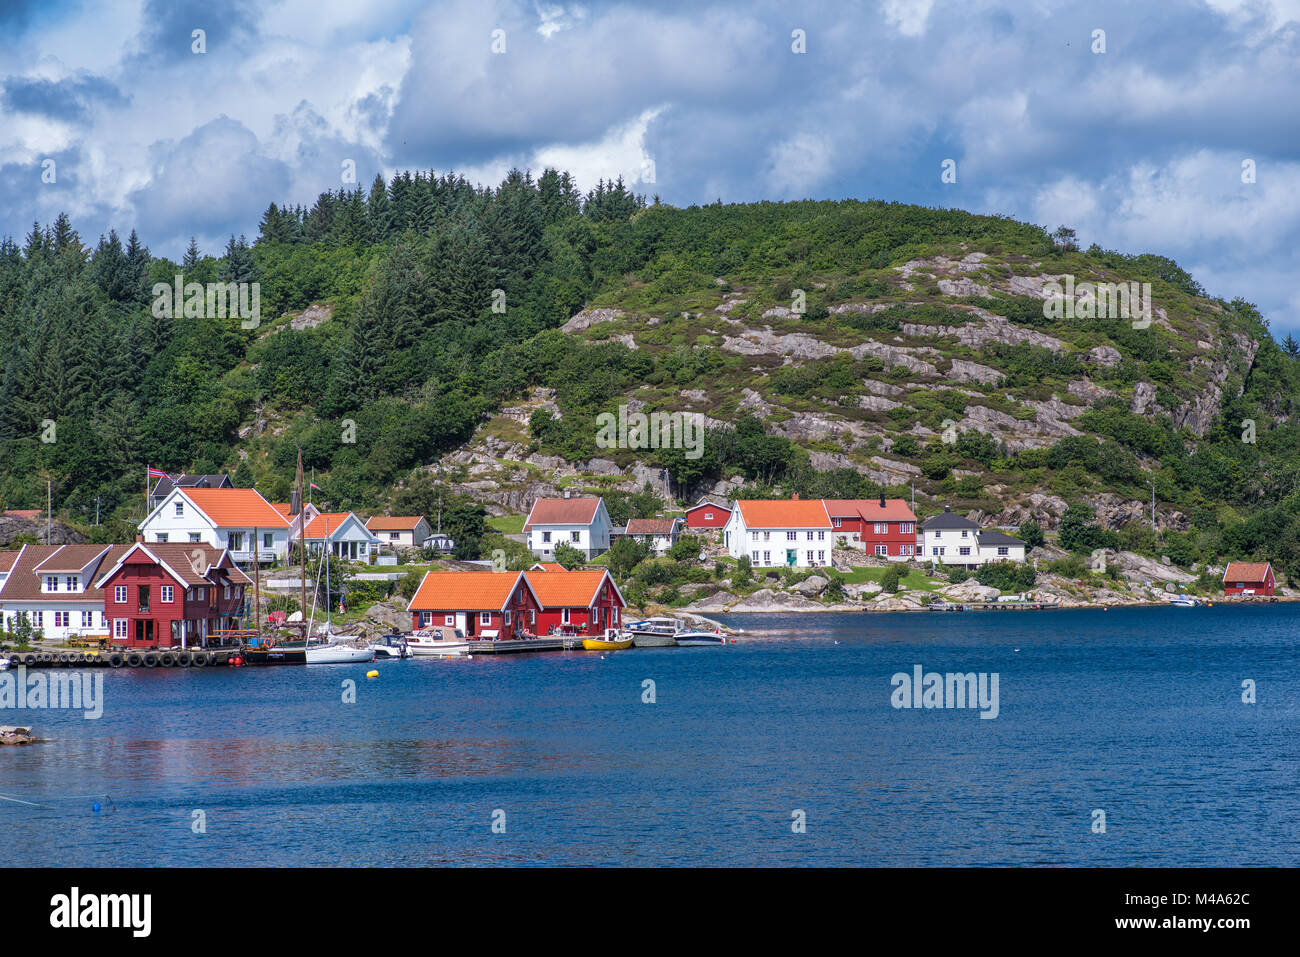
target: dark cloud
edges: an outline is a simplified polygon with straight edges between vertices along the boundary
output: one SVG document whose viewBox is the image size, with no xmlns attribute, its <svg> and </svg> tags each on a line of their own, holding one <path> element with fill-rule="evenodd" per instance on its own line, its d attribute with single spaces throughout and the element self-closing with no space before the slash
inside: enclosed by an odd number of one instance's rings
<svg viewBox="0 0 1300 957">
<path fill-rule="evenodd" d="M 219 58 L 229 65 L 252 52 L 257 41 L 257 5 L 249 0 L 147 0 L 141 18 L 143 24 L 138 40 L 137 59 L 160 60 L 165 63 L 184 61 L 195 56 L 193 31 L 203 30 L 207 56 Z"/>
<path fill-rule="evenodd" d="M 85 120 L 92 109 L 100 106 L 117 107 L 128 105 L 131 99 L 121 92 L 116 85 L 106 79 L 85 72 L 56 81 L 41 78 L 7 77 L 1 82 L 0 109 L 21 113 L 36 114 L 67 121 Z"/>
</svg>

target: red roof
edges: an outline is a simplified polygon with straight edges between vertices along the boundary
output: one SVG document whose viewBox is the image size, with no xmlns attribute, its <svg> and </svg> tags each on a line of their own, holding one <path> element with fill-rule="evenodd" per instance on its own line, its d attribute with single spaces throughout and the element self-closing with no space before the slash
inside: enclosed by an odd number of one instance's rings
<svg viewBox="0 0 1300 957">
<path fill-rule="evenodd" d="M 4 511 L 4 515 L 17 518 L 33 521 L 37 520 L 42 514 L 42 510 L 38 509 L 13 509 Z"/>
<path fill-rule="evenodd" d="M 1223 582 L 1264 583 L 1270 570 L 1270 563 L 1252 563 L 1230 562 L 1225 570 Z"/>
<path fill-rule="evenodd" d="M 408 610 L 450 610 L 503 611 L 521 579 L 531 588 L 523 572 L 469 571 L 429 571 L 408 606 Z"/>
<path fill-rule="evenodd" d="M 819 500 L 737 500 L 736 505 L 747 528 L 830 528 L 831 524 L 825 505 Z"/>
<path fill-rule="evenodd" d="M 599 569 L 540 573 L 534 572 L 525 574 L 542 608 L 555 608 L 560 607 L 581 608 L 590 607 L 606 578 L 613 582 L 606 570 Z M 621 605 L 625 604 L 616 586 L 613 587 Z"/>
<path fill-rule="evenodd" d="M 50 545 L 29 545 L 24 547 L 11 567 L 11 573 L 0 588 L 0 601 L 10 602 L 15 601 L 49 603 L 82 603 L 103 601 L 103 591 L 95 586 L 96 578 L 115 564 L 132 546 L 123 544 L 107 546 L 102 545 L 92 546 L 103 555 L 81 583 L 83 590 L 79 592 L 42 593 L 42 574 L 36 569 L 66 546 Z"/>
<path fill-rule="evenodd" d="M 328 523 L 328 534 L 332 537 L 337 533 L 339 529 L 352 513 L 347 512 L 343 513 L 321 513 L 308 523 L 306 535 L 308 539 L 324 539 L 326 532 L 326 527 Z"/>
<path fill-rule="evenodd" d="M 11 568 L 18 558 L 19 551 L 4 551 L 0 552 L 0 573 L 6 572 Z"/>
<path fill-rule="evenodd" d="M 889 521 L 916 522 L 916 517 L 904 499 L 886 499 L 884 507 L 881 506 L 880 498 L 863 500 L 823 500 L 828 514 L 832 517 L 856 517 L 860 514 L 868 521 Z"/>
<path fill-rule="evenodd" d="M 724 505 L 720 505 L 704 502 L 685 509 L 686 513 L 699 509 L 708 509 L 716 511 L 721 511 L 730 513 L 731 509 Z"/>
<path fill-rule="evenodd" d="M 523 530 L 530 531 L 533 525 L 590 525 L 594 520 L 601 501 L 599 498 L 579 497 L 580 498 L 558 499 L 545 498 L 536 500 L 526 520 Z"/>
<path fill-rule="evenodd" d="M 630 519 L 627 524 L 626 535 L 670 535 L 680 519 L 670 518 L 668 519 Z"/>
</svg>

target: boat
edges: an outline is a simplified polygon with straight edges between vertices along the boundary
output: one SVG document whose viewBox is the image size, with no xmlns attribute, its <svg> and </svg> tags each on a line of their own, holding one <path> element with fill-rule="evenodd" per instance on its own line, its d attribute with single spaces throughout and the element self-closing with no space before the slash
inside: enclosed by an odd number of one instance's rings
<svg viewBox="0 0 1300 957">
<path fill-rule="evenodd" d="M 373 646 L 376 660 L 399 659 L 413 658 L 413 653 L 407 642 L 406 636 L 399 632 L 393 632 L 382 636 Z"/>
<path fill-rule="evenodd" d="M 697 647 L 720 646 L 725 644 L 725 637 L 719 632 L 710 632 L 699 630 L 687 630 L 677 634 L 674 638 L 678 647 Z"/>
<path fill-rule="evenodd" d="M 370 647 L 356 647 L 345 644 L 322 643 L 309 645 L 306 649 L 305 656 L 305 664 L 325 664 L 360 663 L 373 661 L 375 657 L 374 649 Z"/>
<path fill-rule="evenodd" d="M 603 651 L 622 650 L 633 647 L 634 637 L 616 628 L 607 628 L 601 638 L 583 638 L 582 645 L 584 649 L 590 651 Z"/>
<path fill-rule="evenodd" d="M 685 625 L 680 619 L 662 616 L 627 623 L 623 634 L 632 636 L 636 647 L 671 647 L 677 645 L 676 636 L 687 629 Z"/>
<path fill-rule="evenodd" d="M 1200 601 L 1195 597 L 1188 595 L 1177 595 L 1166 598 L 1167 603 L 1173 606 L 1180 607 L 1194 607 L 1199 605 Z"/>
<path fill-rule="evenodd" d="M 426 628 L 414 632 L 405 640 L 410 651 L 415 657 L 458 657 L 468 655 L 469 643 L 458 629 L 452 631 L 452 636 L 448 637 L 441 628 Z"/>
</svg>

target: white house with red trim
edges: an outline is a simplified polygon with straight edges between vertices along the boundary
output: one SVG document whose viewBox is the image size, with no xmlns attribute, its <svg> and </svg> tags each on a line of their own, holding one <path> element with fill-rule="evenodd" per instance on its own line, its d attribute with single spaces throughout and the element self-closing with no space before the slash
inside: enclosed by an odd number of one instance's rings
<svg viewBox="0 0 1300 957">
<path fill-rule="evenodd" d="M 730 555 L 735 558 L 748 557 L 754 567 L 815 567 L 831 565 L 834 540 L 832 521 L 822 500 L 804 500 L 795 498 L 788 500 L 737 500 L 724 531 L 724 540 Z"/>
<path fill-rule="evenodd" d="M 590 559 L 608 550 L 613 527 L 601 497 L 573 497 L 569 498 L 543 498 L 535 501 L 526 519 L 523 529 L 529 549 L 542 560 L 553 559 L 557 545 L 564 543 L 576 549 Z"/>
</svg>

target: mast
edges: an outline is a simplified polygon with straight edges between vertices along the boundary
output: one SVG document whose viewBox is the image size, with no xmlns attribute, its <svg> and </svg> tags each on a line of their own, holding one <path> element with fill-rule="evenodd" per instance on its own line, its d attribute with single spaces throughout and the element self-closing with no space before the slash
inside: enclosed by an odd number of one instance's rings
<svg viewBox="0 0 1300 957">
<path fill-rule="evenodd" d="M 327 627 L 327 638 L 332 638 L 332 617 L 329 560 L 330 555 L 329 548 L 329 527 L 328 520 L 326 517 L 324 529 L 324 541 L 325 545 L 323 557 L 325 564 L 326 583 Z"/>
<path fill-rule="evenodd" d="M 298 515 L 300 550 L 300 601 L 304 643 L 304 650 L 307 646 L 309 638 L 307 627 L 306 609 L 305 568 L 306 532 L 305 513 L 301 507 L 303 487 L 303 470 L 301 450 L 299 446 L 298 453 L 296 481 L 299 507 Z"/>
<path fill-rule="evenodd" d="M 260 557 L 258 547 L 259 528 L 253 528 L 254 546 L 253 554 L 255 566 L 255 616 L 259 645 L 262 637 L 262 622 L 260 598 Z"/>
</svg>

